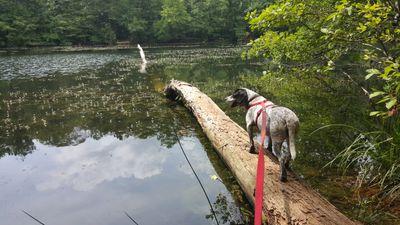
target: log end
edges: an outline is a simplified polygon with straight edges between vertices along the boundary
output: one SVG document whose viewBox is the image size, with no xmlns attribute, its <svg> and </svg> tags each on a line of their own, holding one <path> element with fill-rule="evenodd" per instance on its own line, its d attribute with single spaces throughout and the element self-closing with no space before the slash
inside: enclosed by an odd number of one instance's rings
<svg viewBox="0 0 400 225">
<path fill-rule="evenodd" d="M 176 80 L 172 79 L 168 85 L 164 88 L 164 93 L 167 98 L 174 101 L 178 101 L 181 97 L 181 96 L 178 91 L 178 88 L 183 85 L 193 87 L 192 85 L 186 82 Z"/>
<path fill-rule="evenodd" d="M 175 86 L 173 86 L 169 84 L 170 85 L 167 85 L 164 89 L 164 94 L 166 97 L 167 98 L 173 101 L 175 101 L 179 99 L 179 94 L 178 94 L 176 89 L 173 87 Z"/>
</svg>

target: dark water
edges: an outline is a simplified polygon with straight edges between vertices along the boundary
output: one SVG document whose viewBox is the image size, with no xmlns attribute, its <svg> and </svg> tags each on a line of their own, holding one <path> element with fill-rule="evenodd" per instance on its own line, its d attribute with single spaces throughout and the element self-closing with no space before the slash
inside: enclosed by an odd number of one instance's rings
<svg viewBox="0 0 400 225">
<path fill-rule="evenodd" d="M 260 85 L 247 77 L 261 77 L 265 63 L 241 61 L 239 48 L 149 48 L 145 49 L 149 63 L 146 69 L 147 73 L 140 73 L 140 58 L 137 50 L 87 53 L 35 54 L 0 56 L 0 224 L 32 224 L 36 222 L 21 211 L 24 210 L 46 224 L 132 224 L 125 211 L 140 224 L 214 224 L 208 204 L 177 143 L 176 131 L 190 160 L 204 185 L 216 211 L 221 224 L 248 224 L 251 220 L 251 210 L 234 178 L 215 153 L 193 117 L 184 107 L 166 100 L 162 93 L 164 85 L 173 78 L 192 82 L 208 95 L 240 125 L 244 125 L 244 109 L 230 109 L 222 100 L 237 87 L 245 86 L 257 90 L 278 104 L 290 107 L 298 114 L 301 122 L 301 130 L 297 142 L 298 157 L 293 166 L 296 173 L 348 215 L 354 218 L 361 218 L 360 206 L 351 191 L 354 186 L 354 177 L 346 177 L 333 167 L 325 167 L 351 140 L 354 133 L 341 127 L 312 132 L 323 126 L 333 124 L 347 124 L 361 129 L 370 126 L 371 122 L 367 115 L 365 98 L 360 93 L 357 86 L 339 77 L 327 77 L 320 80 L 311 77 L 264 77 Z M 210 179 L 216 174 L 221 180 Z"/>
</svg>

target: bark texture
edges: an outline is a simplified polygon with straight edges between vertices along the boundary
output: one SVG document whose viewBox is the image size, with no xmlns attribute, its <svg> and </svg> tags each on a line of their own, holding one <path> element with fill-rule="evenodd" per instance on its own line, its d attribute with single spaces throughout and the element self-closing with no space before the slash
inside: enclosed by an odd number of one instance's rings
<svg viewBox="0 0 400 225">
<path fill-rule="evenodd" d="M 257 155 L 248 153 L 250 145 L 246 131 L 232 120 L 206 95 L 190 84 L 176 80 L 172 80 L 165 88 L 165 93 L 168 98 L 176 100 L 181 100 L 184 104 L 194 115 L 214 147 L 224 161 L 233 173 L 250 202 L 254 203 L 253 190 L 254 192 L 257 161 Z M 296 224 L 329 225 L 360 224 L 351 220 L 339 211 L 330 203 L 315 191 L 308 186 L 297 180 L 295 176 L 289 172 L 288 177 L 288 182 L 284 183 L 279 181 L 279 166 L 275 157 L 267 153 L 265 160 L 265 167 L 264 190 L 263 212 L 267 219 L 268 224 Z"/>
</svg>

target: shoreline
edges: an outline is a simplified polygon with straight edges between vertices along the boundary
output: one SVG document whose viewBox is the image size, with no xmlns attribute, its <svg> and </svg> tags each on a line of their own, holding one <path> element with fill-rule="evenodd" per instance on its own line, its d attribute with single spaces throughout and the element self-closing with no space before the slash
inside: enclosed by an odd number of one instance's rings
<svg viewBox="0 0 400 225">
<path fill-rule="evenodd" d="M 51 53 L 74 52 L 93 52 L 98 51 L 131 50 L 137 48 L 136 44 L 124 44 L 120 45 L 116 45 L 104 46 L 48 46 L 26 47 L 18 47 L 0 48 L 0 55 L 7 55 L 29 53 L 37 54 L 44 53 Z M 213 47 L 244 46 L 241 44 L 234 44 L 215 42 L 196 42 L 192 43 L 157 43 L 142 45 L 143 49 L 158 47 L 168 47 L 181 48 L 200 47 L 204 46 Z"/>
<path fill-rule="evenodd" d="M 117 50 L 131 49 L 135 47 L 133 45 L 121 46 L 116 45 L 114 46 L 49 46 L 27 47 L 18 47 L 4 48 L 0 48 L 0 54 L 10 54 L 31 53 L 44 53 L 69 52 L 75 52 L 96 51 Z"/>
</svg>

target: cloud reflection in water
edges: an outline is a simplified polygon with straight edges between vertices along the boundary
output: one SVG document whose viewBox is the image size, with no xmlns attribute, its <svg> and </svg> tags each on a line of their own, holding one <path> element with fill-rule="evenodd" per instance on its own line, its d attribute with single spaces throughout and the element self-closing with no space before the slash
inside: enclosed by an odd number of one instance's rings
<svg viewBox="0 0 400 225">
<path fill-rule="evenodd" d="M 24 157 L 6 156 L 0 158 L 0 183 L 2 187 L 0 194 L 0 216 L 2 225 L 21 224 L 29 224 L 33 222 L 29 217 L 21 215 L 21 209 L 27 211 L 47 224 L 94 224 L 98 225 L 117 224 L 130 224 L 131 222 L 122 212 L 127 211 L 142 224 L 206 224 L 211 223 L 204 217 L 210 212 L 206 201 L 178 146 L 167 149 L 154 137 L 146 139 L 139 139 L 132 137 L 121 140 L 111 135 L 107 135 L 97 140 L 90 137 L 80 144 L 73 146 L 59 147 L 45 144 L 34 139 L 36 151 Z M 232 201 L 231 197 L 223 183 L 212 181 L 209 176 L 216 173 L 206 153 L 198 139 L 193 137 L 186 137 L 181 140 L 186 152 L 191 160 L 212 199 L 220 193 L 224 193 Z M 158 211 L 157 216 L 153 215 L 154 210 Z"/>
<path fill-rule="evenodd" d="M 69 186 L 78 191 L 87 191 L 92 189 L 97 185 L 105 181 L 111 181 L 117 178 L 126 178 L 133 177 L 137 179 L 145 179 L 162 173 L 162 166 L 166 159 L 167 153 L 159 149 L 158 146 L 146 144 L 146 140 L 137 140 L 131 137 L 121 141 L 111 135 L 102 137 L 99 141 L 90 138 L 80 145 L 74 146 L 61 147 L 62 152 L 50 158 L 58 167 L 54 170 L 46 172 L 49 179 L 36 185 L 36 188 L 40 191 L 56 189 L 62 186 Z M 44 145 L 37 141 L 33 141 L 38 149 L 49 150 L 55 147 Z"/>
</svg>

